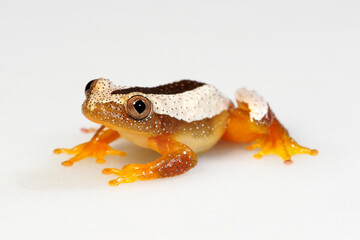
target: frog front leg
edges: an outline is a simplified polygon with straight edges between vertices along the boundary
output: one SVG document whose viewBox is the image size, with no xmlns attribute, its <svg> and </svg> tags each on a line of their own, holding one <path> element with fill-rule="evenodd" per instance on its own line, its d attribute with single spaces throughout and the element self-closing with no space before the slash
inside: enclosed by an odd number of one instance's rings
<svg viewBox="0 0 360 240">
<path fill-rule="evenodd" d="M 109 185 L 116 186 L 122 183 L 130 183 L 139 180 L 147 180 L 174 176 L 182 174 L 192 168 L 197 164 L 197 156 L 188 146 L 176 141 L 170 137 L 162 136 L 150 137 L 147 142 L 149 147 L 158 152 L 163 156 L 154 161 L 146 164 L 130 164 L 125 166 L 121 169 L 111 168 L 107 168 L 103 170 L 103 174 L 114 174 L 120 177 L 113 180 L 109 181 Z"/>
<path fill-rule="evenodd" d="M 66 161 L 62 162 L 62 165 L 67 167 L 71 166 L 76 162 L 85 158 L 90 157 L 95 157 L 97 163 L 105 163 L 104 157 L 107 155 L 117 155 L 124 156 L 127 154 L 121 151 L 116 150 L 109 146 L 109 143 L 119 138 L 120 136 L 118 132 L 110 129 L 104 126 L 101 126 L 94 135 L 90 141 L 78 145 L 71 149 L 63 148 L 55 149 L 53 153 L 58 154 L 65 153 L 70 154 L 74 154 L 75 156 Z"/>
<path fill-rule="evenodd" d="M 244 89 L 239 89 L 236 93 L 236 98 L 238 106 L 237 108 L 231 108 L 229 111 L 230 115 L 227 129 L 222 139 L 235 142 L 248 143 L 254 143 L 246 148 L 249 150 L 260 148 L 261 150 L 253 156 L 258 159 L 267 154 L 275 154 L 279 156 L 283 159 L 285 164 L 291 164 L 292 162 L 291 157 L 295 154 L 309 154 L 314 156 L 318 154 L 317 150 L 308 148 L 300 145 L 292 138 L 290 137 L 289 133 L 276 117 L 266 101 L 255 92 Z"/>
</svg>

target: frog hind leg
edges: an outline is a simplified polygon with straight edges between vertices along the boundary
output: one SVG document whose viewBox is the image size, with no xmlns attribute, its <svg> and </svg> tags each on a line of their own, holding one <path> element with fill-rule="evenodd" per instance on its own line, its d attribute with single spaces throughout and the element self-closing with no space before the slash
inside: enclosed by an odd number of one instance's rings
<svg viewBox="0 0 360 240">
<path fill-rule="evenodd" d="M 76 162 L 88 157 L 95 157 L 97 163 L 105 163 L 104 157 L 107 155 L 117 155 L 124 156 L 127 154 L 121 151 L 116 150 L 109 146 L 109 142 L 110 143 L 120 137 L 119 133 L 104 126 L 101 126 L 97 131 L 89 142 L 82 143 L 70 149 L 64 148 L 59 148 L 52 151 L 56 154 L 66 153 L 67 154 L 74 154 L 75 156 L 66 161 L 62 162 L 62 165 L 67 167 L 72 166 Z"/>
<path fill-rule="evenodd" d="M 197 163 L 197 155 L 187 146 L 174 140 L 169 137 L 159 136 L 155 137 L 150 137 L 148 140 L 149 147 L 163 155 L 155 161 L 145 164 L 130 164 L 123 167 L 122 169 L 110 168 L 103 169 L 103 174 L 114 174 L 118 176 L 116 179 L 109 181 L 109 186 L 116 186 L 122 183 L 130 183 L 139 180 L 147 180 L 174 176 L 182 174 L 194 167 Z"/>
<path fill-rule="evenodd" d="M 236 91 L 236 99 L 238 107 L 229 109 L 229 120 L 227 129 L 223 137 L 224 140 L 242 143 L 254 143 L 246 148 L 249 150 L 260 148 L 261 150 L 253 156 L 258 159 L 267 154 L 275 154 L 279 156 L 283 159 L 285 164 L 291 164 L 292 162 L 291 157 L 295 154 L 309 154 L 314 156 L 318 154 L 318 151 L 314 149 L 310 149 L 300 145 L 291 137 L 286 129 L 279 121 L 274 114 L 266 101 L 255 92 L 243 88 Z"/>
</svg>

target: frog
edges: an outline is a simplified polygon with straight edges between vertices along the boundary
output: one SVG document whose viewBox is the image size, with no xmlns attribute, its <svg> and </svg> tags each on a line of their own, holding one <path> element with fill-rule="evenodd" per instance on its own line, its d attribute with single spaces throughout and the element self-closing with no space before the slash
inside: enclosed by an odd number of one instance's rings
<svg viewBox="0 0 360 240">
<path fill-rule="evenodd" d="M 162 156 L 145 164 L 128 164 L 120 169 L 114 168 L 104 168 L 101 173 L 116 175 L 115 179 L 109 181 L 109 185 L 114 186 L 124 183 L 129 183 L 139 180 L 148 180 L 176 176 L 183 174 L 196 166 L 198 162 L 198 155 L 211 149 L 221 140 L 237 143 L 247 144 L 246 150 L 260 149 L 254 156 L 257 160 L 268 154 L 278 155 L 287 166 L 293 163 L 292 156 L 296 154 L 308 154 L 314 156 L 318 154 L 318 150 L 305 147 L 299 144 L 290 136 L 288 131 L 280 122 L 264 98 L 252 90 L 245 88 L 239 88 L 235 93 L 235 103 L 224 95 L 212 85 L 197 81 L 187 79 L 153 87 L 137 87 L 117 86 L 104 77 L 89 81 L 85 88 L 85 100 L 82 105 L 82 114 L 91 121 L 101 125 L 89 141 L 78 145 L 72 148 L 59 148 L 54 150 L 55 154 L 67 153 L 75 155 L 61 164 L 68 167 L 81 160 L 93 156 L 99 164 L 105 163 L 105 157 L 109 155 L 126 156 L 125 152 L 112 148 L 109 144 L 122 137 L 143 148 L 152 149 Z"/>
</svg>

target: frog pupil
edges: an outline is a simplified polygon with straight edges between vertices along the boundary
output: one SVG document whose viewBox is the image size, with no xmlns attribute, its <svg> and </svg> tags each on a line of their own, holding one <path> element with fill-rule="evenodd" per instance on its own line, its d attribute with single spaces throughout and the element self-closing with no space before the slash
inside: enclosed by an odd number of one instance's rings
<svg viewBox="0 0 360 240">
<path fill-rule="evenodd" d="M 89 88 L 90 90 L 90 88 L 92 84 L 95 80 L 91 80 L 93 81 L 88 82 L 85 88 L 85 93 Z"/>
<path fill-rule="evenodd" d="M 135 102 L 134 105 L 135 110 L 140 114 L 143 112 L 144 112 L 144 111 L 146 107 L 145 103 L 141 100 L 139 100 Z"/>
</svg>

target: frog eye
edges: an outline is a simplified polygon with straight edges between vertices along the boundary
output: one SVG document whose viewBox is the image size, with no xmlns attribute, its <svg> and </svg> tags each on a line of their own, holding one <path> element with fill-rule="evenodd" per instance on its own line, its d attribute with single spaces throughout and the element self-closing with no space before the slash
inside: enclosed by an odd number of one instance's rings
<svg viewBox="0 0 360 240">
<path fill-rule="evenodd" d="M 94 82 L 96 82 L 96 78 L 95 80 L 90 80 L 92 81 L 88 82 L 85 88 L 85 95 L 87 93 L 90 88 L 91 90 L 91 87 L 95 85 Z"/>
<path fill-rule="evenodd" d="M 138 95 L 134 95 L 136 96 L 133 96 L 127 101 L 126 110 L 129 115 L 133 118 L 137 120 L 140 120 L 145 118 L 149 116 L 151 112 L 152 108 L 151 102 L 145 97 Z"/>
</svg>

